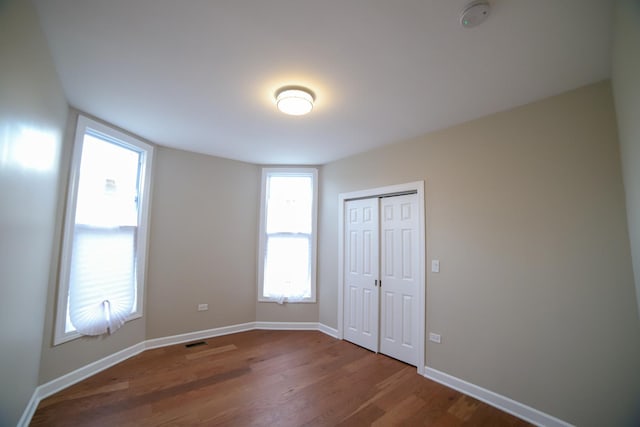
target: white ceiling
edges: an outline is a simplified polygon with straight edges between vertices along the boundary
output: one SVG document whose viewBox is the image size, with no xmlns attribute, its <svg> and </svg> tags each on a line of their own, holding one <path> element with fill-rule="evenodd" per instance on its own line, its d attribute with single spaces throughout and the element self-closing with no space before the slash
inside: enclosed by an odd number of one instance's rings
<svg viewBox="0 0 640 427">
<path fill-rule="evenodd" d="M 457 21 L 467 0 L 40 0 L 34 0 L 69 104 L 161 145 L 261 164 L 321 164 L 386 144 L 400 141 L 559 93 L 610 77 L 611 0 L 492 0 L 491 17 L 479 27 L 464 30 Z M 279 87 L 291 84 L 308 86 L 318 95 L 313 113 L 303 117 L 286 116 L 276 110 L 272 93 Z"/>
</svg>

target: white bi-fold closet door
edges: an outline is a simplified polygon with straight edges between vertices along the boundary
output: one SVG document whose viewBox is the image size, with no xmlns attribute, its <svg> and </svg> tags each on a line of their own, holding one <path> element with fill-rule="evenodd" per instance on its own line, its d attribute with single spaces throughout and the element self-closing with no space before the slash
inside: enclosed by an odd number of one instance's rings
<svg viewBox="0 0 640 427">
<path fill-rule="evenodd" d="M 347 201 L 345 207 L 344 230 L 344 338 L 367 349 L 382 353 L 416 366 L 418 361 L 418 312 L 419 278 L 418 199 L 416 193 L 386 197 L 379 197 Z"/>
</svg>

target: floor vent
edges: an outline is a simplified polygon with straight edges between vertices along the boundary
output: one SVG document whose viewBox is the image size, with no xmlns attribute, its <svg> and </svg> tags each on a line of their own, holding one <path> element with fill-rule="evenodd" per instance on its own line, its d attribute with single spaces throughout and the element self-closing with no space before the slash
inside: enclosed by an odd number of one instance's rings
<svg viewBox="0 0 640 427">
<path fill-rule="evenodd" d="M 190 343 L 185 345 L 186 348 L 189 348 L 203 345 L 207 345 L 207 342 L 205 341 L 197 341 L 199 342 Z"/>
</svg>

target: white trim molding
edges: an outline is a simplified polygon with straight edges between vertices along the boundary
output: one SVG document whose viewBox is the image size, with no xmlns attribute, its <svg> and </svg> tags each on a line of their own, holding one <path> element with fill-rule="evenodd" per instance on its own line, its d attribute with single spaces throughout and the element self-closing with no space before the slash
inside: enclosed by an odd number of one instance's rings
<svg viewBox="0 0 640 427">
<path fill-rule="evenodd" d="M 319 330 L 318 322 L 265 322 L 259 321 L 254 323 L 254 329 L 263 330 Z"/>
<path fill-rule="evenodd" d="M 129 347 L 105 357 L 41 385 L 35 389 L 17 425 L 19 427 L 28 427 L 40 401 L 89 377 L 130 358 L 137 355 L 146 350 L 168 346 L 198 340 L 252 330 L 316 330 L 336 339 L 337 331 L 329 326 L 316 322 L 249 322 L 241 324 L 233 325 L 147 340 Z"/>
<path fill-rule="evenodd" d="M 321 332 L 334 338 L 338 338 L 338 330 L 330 327 L 321 323 L 318 323 L 318 330 Z"/>
<path fill-rule="evenodd" d="M 317 234 L 318 190 L 318 168 L 312 167 L 266 167 L 262 169 L 258 245 L 258 269 L 257 298 L 258 302 L 287 303 L 316 303 L 317 287 L 316 279 L 317 273 L 317 244 L 318 238 Z M 270 237 L 277 238 L 303 238 L 309 240 L 309 259 L 308 257 L 310 275 L 309 277 L 310 295 L 302 297 L 292 297 L 271 295 L 265 296 L 264 292 L 267 245 Z M 298 230 L 279 230 L 275 232 L 267 232 L 267 216 L 270 211 L 268 207 L 269 201 L 270 183 L 272 177 L 286 178 L 303 177 L 312 179 L 312 186 L 311 229 L 309 233 Z M 301 283 L 293 284 L 294 288 Z"/>
<path fill-rule="evenodd" d="M 83 380 L 93 375 L 141 353 L 146 349 L 144 341 L 129 347 L 89 364 L 55 379 L 38 387 L 40 392 L 41 399 L 49 396 L 59 391 Z"/>
<path fill-rule="evenodd" d="M 77 119 L 66 200 L 66 214 L 64 218 L 59 278 L 59 285 L 54 326 L 54 346 L 79 338 L 83 335 L 75 329 L 66 329 L 78 326 L 69 324 L 70 303 L 69 294 L 71 285 L 72 267 L 71 261 L 75 246 L 74 236 L 77 231 L 75 220 L 80 185 L 83 148 L 87 144 L 84 137 L 91 136 L 102 141 L 138 154 L 138 183 L 136 201 L 138 212 L 134 242 L 134 256 L 136 264 L 136 276 L 130 286 L 136 286 L 134 294 L 134 305 L 131 312 L 126 317 L 126 322 L 143 316 L 143 305 L 146 282 L 147 249 L 149 242 L 148 228 L 150 215 L 151 179 L 154 160 L 154 146 L 137 138 L 80 114 Z"/>
<path fill-rule="evenodd" d="M 425 366 L 424 377 L 442 384 L 515 416 L 537 426 L 552 427 L 574 427 L 571 424 L 519 402 L 448 374 Z"/>
<path fill-rule="evenodd" d="M 145 341 L 129 347 L 98 360 L 41 385 L 36 388 L 21 418 L 18 423 L 18 427 L 28 426 L 41 400 L 46 398 L 64 389 L 104 370 L 136 355 L 145 350 Z"/>
<path fill-rule="evenodd" d="M 34 392 L 31 397 L 20 419 L 17 424 L 17 427 L 28 427 L 35 412 L 39 403 L 43 398 L 38 396 L 38 392 L 39 386 Z"/>
<path fill-rule="evenodd" d="M 426 274 L 425 270 L 426 256 L 425 205 L 424 180 L 406 183 L 338 194 L 338 317 L 337 321 L 338 325 L 336 337 L 342 340 L 344 336 L 343 328 L 344 316 L 344 227 L 344 209 L 346 201 L 353 199 L 376 197 L 407 192 L 416 192 L 418 200 L 418 256 L 421 261 L 419 267 L 418 306 L 418 341 L 415 345 L 418 349 L 417 362 L 417 371 L 420 375 L 424 375 L 425 357 L 425 335 L 426 313 Z"/>
<path fill-rule="evenodd" d="M 236 333 L 247 331 L 255 329 L 255 322 L 249 322 L 247 323 L 234 325 L 210 329 L 159 338 L 152 339 L 145 341 L 145 349 L 151 349 L 163 347 L 182 343 L 192 341 L 221 336 Z"/>
<path fill-rule="evenodd" d="M 254 329 L 263 330 L 316 330 L 334 338 L 337 338 L 338 331 L 335 329 L 318 322 L 255 322 Z"/>
</svg>

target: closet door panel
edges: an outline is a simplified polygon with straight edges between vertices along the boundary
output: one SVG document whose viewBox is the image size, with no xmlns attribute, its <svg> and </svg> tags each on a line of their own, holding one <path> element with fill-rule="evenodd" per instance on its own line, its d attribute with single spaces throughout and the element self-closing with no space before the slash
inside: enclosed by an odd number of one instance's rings
<svg viewBox="0 0 640 427">
<path fill-rule="evenodd" d="M 384 295 L 380 310 L 381 322 L 381 331 L 380 352 L 414 365 L 417 363 L 417 356 L 418 306 L 417 302 L 418 290 L 417 269 L 419 264 L 417 242 L 418 218 L 417 195 L 406 195 L 384 198 L 381 202 L 381 237 L 382 281 L 381 293 Z"/>
<path fill-rule="evenodd" d="M 346 202 L 345 213 L 345 253 L 349 255 L 345 257 L 344 298 L 344 339 L 376 352 L 378 351 L 379 342 L 379 297 L 377 284 L 379 267 L 379 214 L 378 199 L 365 199 Z"/>
</svg>

